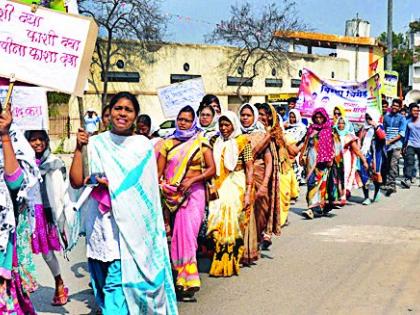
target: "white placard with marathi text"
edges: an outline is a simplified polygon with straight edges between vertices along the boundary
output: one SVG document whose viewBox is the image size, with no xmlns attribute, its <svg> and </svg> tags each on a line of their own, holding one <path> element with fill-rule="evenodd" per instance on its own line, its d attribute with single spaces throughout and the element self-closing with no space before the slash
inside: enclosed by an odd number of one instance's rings
<svg viewBox="0 0 420 315">
<path fill-rule="evenodd" d="M 166 87 L 160 88 L 158 90 L 158 94 L 162 109 L 165 116 L 168 119 L 176 118 L 179 111 L 184 107 L 188 105 L 192 106 L 196 110 L 197 110 L 205 94 L 204 83 L 202 78 L 196 78 L 177 83 L 172 84 Z"/>
<path fill-rule="evenodd" d="M 46 89 L 38 87 L 34 87 L 16 86 L 13 91 L 11 102 L 12 106 L 11 108 L 13 120 L 13 125 L 16 129 L 27 130 L 48 130 L 49 126 L 48 109 L 47 93 Z M 4 101 L 8 90 L 8 86 L 0 86 L 0 101 L 4 107 L 5 106 Z"/>
<path fill-rule="evenodd" d="M 98 29 L 93 19 L 59 12 L 40 7 L 33 14 L 30 6 L 13 1 L 0 0 L 0 76 L 8 78 L 14 75 L 16 80 L 49 88 L 70 94 L 82 96 L 87 78 L 96 40 Z"/>
</svg>

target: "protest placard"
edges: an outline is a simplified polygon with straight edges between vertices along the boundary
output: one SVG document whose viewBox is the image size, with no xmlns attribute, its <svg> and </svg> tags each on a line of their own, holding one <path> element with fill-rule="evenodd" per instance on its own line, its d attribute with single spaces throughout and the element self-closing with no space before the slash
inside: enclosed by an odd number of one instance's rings
<svg viewBox="0 0 420 315">
<path fill-rule="evenodd" d="M 11 108 L 13 119 L 13 125 L 16 129 L 27 130 L 48 130 L 49 126 L 48 108 L 48 104 L 46 91 L 44 88 L 36 87 L 31 87 L 17 86 L 14 87 L 11 99 Z M 3 105 L 8 90 L 8 86 L 0 86 L 0 101 Z"/>
<path fill-rule="evenodd" d="M 79 96 L 83 95 L 86 80 L 89 73 L 89 69 L 98 31 L 98 28 L 93 19 L 55 11 L 39 7 L 35 13 L 31 13 L 31 6 L 15 1 L 0 0 L 0 76 L 8 78 L 13 74 L 16 80 Z"/>
<path fill-rule="evenodd" d="M 398 72 L 394 71 L 388 71 L 388 70 L 384 72 L 384 77 L 382 81 L 382 88 L 381 93 L 387 96 L 388 97 L 396 98 L 398 94 L 398 82 L 399 76 Z"/>
<path fill-rule="evenodd" d="M 192 106 L 196 111 L 199 106 L 201 101 L 205 94 L 204 84 L 202 78 L 197 78 L 195 79 L 188 80 L 178 83 L 172 84 L 166 87 L 160 88 L 158 90 L 158 94 L 162 109 L 164 114 L 167 119 L 171 119 L 176 117 L 180 109 L 188 105 Z"/>
<path fill-rule="evenodd" d="M 381 113 L 381 97 L 380 93 L 381 87 L 380 78 L 379 74 L 376 74 L 364 82 L 357 82 L 330 80 L 324 80 L 320 78 L 314 73 L 307 69 L 303 69 L 296 107 L 304 117 L 311 117 L 314 109 L 321 107 L 325 108 L 331 118 L 335 106 L 340 105 L 344 107 L 346 111 L 346 118 L 353 122 L 363 122 L 365 119 L 365 115 L 367 108 L 373 108 Z"/>
<path fill-rule="evenodd" d="M 51 0 L 49 4 L 49 8 L 59 11 L 75 14 L 78 14 L 78 9 L 77 0 Z M 40 4 L 42 0 L 19 0 L 21 1 L 28 4 Z"/>
</svg>

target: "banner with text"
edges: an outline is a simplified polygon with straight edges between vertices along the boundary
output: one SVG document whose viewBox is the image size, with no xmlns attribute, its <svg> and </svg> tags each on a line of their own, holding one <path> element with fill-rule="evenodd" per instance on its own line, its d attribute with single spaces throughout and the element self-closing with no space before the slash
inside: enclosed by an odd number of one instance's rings
<svg viewBox="0 0 420 315">
<path fill-rule="evenodd" d="M 59 11 L 75 14 L 79 14 L 78 9 L 77 0 L 51 0 L 49 4 L 49 8 Z M 23 2 L 29 4 L 40 4 L 42 0 L 20 0 Z"/>
<path fill-rule="evenodd" d="M 381 92 L 382 94 L 387 96 L 388 97 L 396 98 L 398 95 L 398 84 L 399 76 L 398 72 L 394 71 L 388 71 L 388 70 L 384 72 L 384 77 L 382 81 L 382 88 Z"/>
<path fill-rule="evenodd" d="M 301 111 L 302 115 L 306 117 L 311 117 L 314 109 L 321 107 L 325 108 L 332 118 L 333 112 L 335 106 L 340 105 L 346 109 L 346 118 L 353 122 L 364 122 L 367 108 L 372 107 L 382 113 L 381 108 L 381 97 L 380 93 L 381 87 L 380 78 L 379 74 L 376 74 L 364 82 L 351 82 L 332 80 L 324 80 L 320 78 L 314 73 L 307 69 L 303 69 L 296 108 Z"/>
<path fill-rule="evenodd" d="M 178 114 L 179 110 L 188 105 L 192 106 L 196 110 L 197 110 L 205 94 L 204 83 L 202 78 L 196 78 L 177 83 L 172 84 L 166 87 L 160 88 L 158 90 L 158 94 L 159 98 L 162 108 L 164 114 L 167 119 L 175 118 Z"/>
<path fill-rule="evenodd" d="M 0 76 L 10 78 L 13 74 L 16 80 L 53 89 L 59 91 L 80 96 L 83 94 L 90 67 L 98 30 L 97 26 L 92 18 L 83 17 L 55 11 L 41 7 L 37 9 L 35 13 L 31 13 L 31 6 L 13 1 L 0 0 Z"/>
<path fill-rule="evenodd" d="M 49 126 L 48 109 L 48 105 L 46 89 L 37 87 L 31 87 L 17 86 L 13 89 L 13 93 L 11 99 L 11 108 L 13 119 L 13 126 L 18 129 L 27 130 L 48 130 Z M 8 90 L 8 86 L 0 86 L 0 101 L 3 105 Z"/>
</svg>

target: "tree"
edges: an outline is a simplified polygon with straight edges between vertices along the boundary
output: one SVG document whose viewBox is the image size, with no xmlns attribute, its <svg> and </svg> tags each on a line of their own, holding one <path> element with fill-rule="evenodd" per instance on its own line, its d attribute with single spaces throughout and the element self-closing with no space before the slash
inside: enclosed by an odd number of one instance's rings
<svg viewBox="0 0 420 315">
<path fill-rule="evenodd" d="M 109 79 L 108 74 L 115 65 L 119 59 L 123 59 L 128 66 L 133 58 L 141 59 L 147 62 L 153 62 L 153 55 L 150 51 L 149 46 L 160 41 L 166 29 L 166 17 L 159 12 L 158 0 L 82 0 L 78 2 L 81 14 L 93 17 L 99 27 L 99 36 L 96 43 L 95 52 L 92 62 L 90 83 L 94 86 L 98 95 L 101 94 L 102 107 L 106 106 L 107 100 Z M 101 70 L 102 90 L 95 77 L 95 66 Z"/>
<path fill-rule="evenodd" d="M 276 73 L 280 73 L 288 64 L 287 52 L 288 44 L 275 35 L 276 32 L 284 33 L 305 30 L 306 26 L 297 18 L 295 1 L 283 0 L 280 8 L 274 3 L 264 6 L 260 12 L 255 12 L 252 7 L 248 2 L 231 6 L 230 11 L 231 15 L 230 19 L 220 21 L 212 32 L 206 36 L 206 41 L 210 43 L 217 43 L 231 45 L 237 48 L 229 55 L 229 63 L 227 66 L 228 73 L 238 73 L 241 78 L 236 92 L 238 97 L 243 101 L 245 100 L 241 94 L 241 88 L 248 82 L 252 80 L 260 74 L 264 66 L 268 64 L 272 68 L 276 68 Z"/>
<path fill-rule="evenodd" d="M 399 79 L 401 84 L 404 91 L 408 91 L 409 81 L 409 68 L 413 63 L 413 52 L 409 46 L 409 39 L 407 35 L 402 33 L 393 33 L 393 45 L 394 49 L 390 52 L 386 53 L 392 53 L 393 57 L 393 61 L 392 66 L 393 66 L 393 70 L 399 73 Z M 387 33 L 383 32 L 378 38 L 379 42 L 386 43 L 387 37 Z"/>
</svg>

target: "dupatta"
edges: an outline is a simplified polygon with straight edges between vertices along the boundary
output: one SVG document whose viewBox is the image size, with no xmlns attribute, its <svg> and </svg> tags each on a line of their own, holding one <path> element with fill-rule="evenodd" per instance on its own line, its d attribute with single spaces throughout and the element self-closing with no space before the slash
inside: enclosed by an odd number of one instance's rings
<svg viewBox="0 0 420 315">
<path fill-rule="evenodd" d="M 98 173 L 104 173 L 109 182 L 109 190 L 111 198 L 112 212 L 119 230 L 122 279 L 122 284 L 129 311 L 131 315 L 150 314 L 178 314 L 177 307 L 162 212 L 157 175 L 157 167 L 152 145 L 148 139 L 142 136 L 118 136 L 109 131 L 93 137 L 89 141 L 88 150 L 91 174 Z"/>
</svg>

